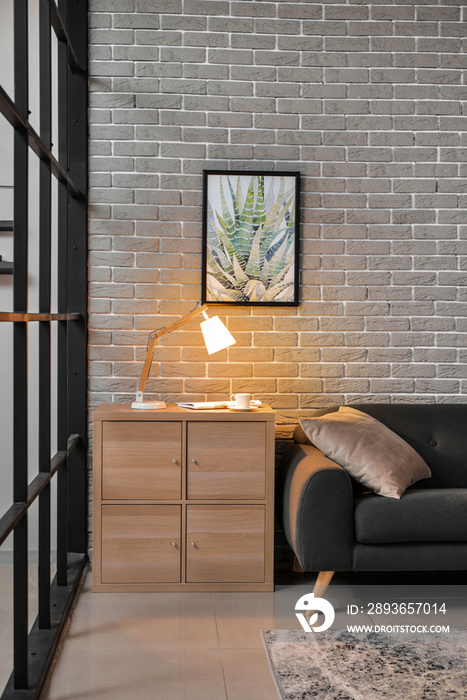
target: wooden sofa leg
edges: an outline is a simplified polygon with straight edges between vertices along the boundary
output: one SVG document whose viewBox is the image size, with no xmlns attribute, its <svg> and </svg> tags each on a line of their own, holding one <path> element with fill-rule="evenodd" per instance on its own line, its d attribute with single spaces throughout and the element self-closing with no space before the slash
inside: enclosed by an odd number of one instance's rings
<svg viewBox="0 0 467 700">
<path fill-rule="evenodd" d="M 318 574 L 313 591 L 315 597 L 322 597 L 331 581 L 332 578 L 335 572 L 331 571 L 322 571 Z"/>
</svg>

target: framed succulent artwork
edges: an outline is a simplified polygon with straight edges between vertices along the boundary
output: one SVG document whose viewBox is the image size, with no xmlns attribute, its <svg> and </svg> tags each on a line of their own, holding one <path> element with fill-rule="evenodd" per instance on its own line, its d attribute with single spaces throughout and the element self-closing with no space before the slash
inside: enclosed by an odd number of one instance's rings
<svg viewBox="0 0 467 700">
<path fill-rule="evenodd" d="M 205 170 L 203 174 L 203 247 L 202 270 L 202 303 L 297 306 L 299 302 L 299 207 L 300 174 L 296 172 L 233 171 Z"/>
</svg>

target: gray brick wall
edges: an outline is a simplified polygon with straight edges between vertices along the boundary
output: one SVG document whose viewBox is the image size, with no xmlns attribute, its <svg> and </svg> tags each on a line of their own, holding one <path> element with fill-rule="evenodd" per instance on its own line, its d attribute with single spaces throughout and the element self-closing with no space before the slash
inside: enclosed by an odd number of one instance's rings
<svg viewBox="0 0 467 700">
<path fill-rule="evenodd" d="M 90 0 L 90 403 L 132 400 L 144 357 L 147 331 L 191 310 L 201 295 L 201 172 L 208 167 L 295 170 L 302 172 L 301 304 L 297 309 L 222 307 L 217 310 L 238 340 L 234 347 L 208 359 L 196 321 L 165 339 L 157 349 L 148 390 L 170 401 L 226 398 L 231 392 L 250 391 L 277 409 L 279 435 L 289 435 L 292 424 L 309 408 L 352 401 L 465 402 L 467 393 L 467 134 L 467 8 L 462 0 L 333 1 L 271 2 L 264 0 Z"/>
</svg>

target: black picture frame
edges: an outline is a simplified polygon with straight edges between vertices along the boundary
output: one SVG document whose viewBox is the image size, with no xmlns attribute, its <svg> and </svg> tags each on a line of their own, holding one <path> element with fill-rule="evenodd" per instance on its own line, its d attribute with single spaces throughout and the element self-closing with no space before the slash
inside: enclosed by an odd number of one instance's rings
<svg viewBox="0 0 467 700">
<path fill-rule="evenodd" d="M 202 227 L 202 302 L 209 304 L 223 304 L 269 306 L 299 306 L 300 180 L 300 173 L 287 171 L 239 170 L 203 170 Z"/>
</svg>

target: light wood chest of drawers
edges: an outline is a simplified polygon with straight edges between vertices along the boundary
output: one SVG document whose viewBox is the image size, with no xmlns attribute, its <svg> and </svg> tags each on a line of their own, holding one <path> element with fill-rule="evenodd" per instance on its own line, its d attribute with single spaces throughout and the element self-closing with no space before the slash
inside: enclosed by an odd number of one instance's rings
<svg viewBox="0 0 467 700">
<path fill-rule="evenodd" d="M 124 404 L 103 404 L 94 411 L 93 502 L 93 591 L 273 591 L 274 413 L 267 405 L 251 412 L 213 411 L 195 411 L 170 405 L 164 410 L 137 411 Z"/>
</svg>

